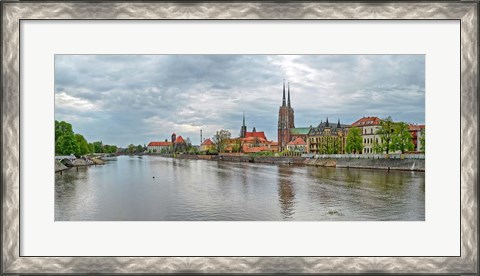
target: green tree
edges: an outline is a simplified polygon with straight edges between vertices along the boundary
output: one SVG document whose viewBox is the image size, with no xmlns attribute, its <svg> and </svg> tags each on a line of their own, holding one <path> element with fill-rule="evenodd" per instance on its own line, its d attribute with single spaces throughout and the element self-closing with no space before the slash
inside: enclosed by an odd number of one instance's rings
<svg viewBox="0 0 480 276">
<path fill-rule="evenodd" d="M 144 147 L 143 146 L 139 144 L 139 146 L 138 144 L 135 150 L 136 153 L 143 153 L 144 151 Z"/>
<path fill-rule="evenodd" d="M 72 125 L 64 121 L 58 122 L 60 121 L 55 121 L 55 153 L 58 154 L 65 155 L 74 154 L 78 154 L 79 148 L 73 130 Z"/>
<path fill-rule="evenodd" d="M 55 142 L 61 136 L 67 134 L 69 135 L 74 133 L 73 130 L 72 125 L 64 121 L 60 121 L 55 120 Z"/>
<path fill-rule="evenodd" d="M 414 145 L 412 141 L 412 136 L 409 130 L 408 124 L 404 122 L 397 122 L 399 123 L 394 123 L 393 128 L 394 129 L 391 141 L 392 146 L 392 150 L 396 151 L 398 150 L 404 153 L 405 151 L 412 150 L 414 149 Z"/>
<path fill-rule="evenodd" d="M 106 153 L 116 153 L 118 148 L 116 147 L 118 146 L 112 145 L 104 145 L 103 148 L 103 152 Z"/>
<path fill-rule="evenodd" d="M 216 133 L 213 137 L 213 143 L 215 144 L 217 152 L 223 152 L 231 136 L 231 135 L 230 131 L 221 129 L 223 130 L 221 130 L 216 132 Z"/>
<path fill-rule="evenodd" d="M 86 139 L 80 134 L 75 134 L 75 137 L 78 148 L 76 153 L 74 154 L 82 156 L 90 153 L 90 148 L 88 143 Z"/>
<path fill-rule="evenodd" d="M 342 139 L 338 137 L 334 137 L 332 147 L 332 154 L 339 154 L 340 152 L 340 139 Z"/>
<path fill-rule="evenodd" d="M 393 144 L 392 141 L 394 134 L 394 128 L 395 124 L 390 116 L 385 119 L 381 120 L 380 124 L 380 128 L 378 129 L 376 133 L 380 136 L 381 140 L 380 146 L 381 148 L 381 152 L 385 152 L 388 154 L 390 150 L 394 150 Z"/>
<path fill-rule="evenodd" d="M 425 151 L 425 129 L 422 129 L 421 132 L 421 136 L 419 138 L 420 145 L 420 149 L 421 151 Z"/>
<path fill-rule="evenodd" d="M 363 149 L 363 139 L 361 135 L 361 129 L 355 126 L 351 128 L 350 129 L 346 138 L 346 152 L 349 153 L 362 153 Z"/>
<path fill-rule="evenodd" d="M 197 154 L 198 152 L 197 148 L 193 146 L 190 146 L 189 150 L 188 151 L 189 154 Z"/>
<path fill-rule="evenodd" d="M 377 142 L 377 139 L 379 138 L 375 138 L 373 144 L 373 148 L 372 148 L 375 154 L 376 153 L 381 153 L 383 152 L 383 148 L 379 142 Z"/>
<path fill-rule="evenodd" d="M 93 144 L 94 143 L 88 143 L 89 147 L 89 151 L 90 153 L 94 153 L 96 151 L 94 150 L 95 148 Z"/>
<path fill-rule="evenodd" d="M 323 145 L 322 143 L 322 148 L 321 153 L 326 154 L 334 154 L 338 153 L 339 149 L 338 145 L 337 144 L 337 137 L 331 136 L 326 136 Z"/>
<path fill-rule="evenodd" d="M 232 146 L 232 151 L 235 152 L 241 152 L 243 148 L 243 144 L 240 139 L 235 139 L 235 143 Z"/>
<path fill-rule="evenodd" d="M 74 134 L 70 134 L 66 134 L 59 136 L 55 145 L 57 155 L 58 154 L 63 155 L 78 154 L 79 148 Z"/>
<path fill-rule="evenodd" d="M 129 154 L 131 155 L 135 153 L 136 147 L 135 145 L 131 144 L 129 145 L 128 146 L 127 150 L 128 154 Z"/>
<path fill-rule="evenodd" d="M 93 152 L 96 153 L 101 153 L 105 152 L 103 150 L 103 145 L 102 141 L 95 141 L 97 142 L 93 142 L 93 148 L 94 148 Z"/>
</svg>

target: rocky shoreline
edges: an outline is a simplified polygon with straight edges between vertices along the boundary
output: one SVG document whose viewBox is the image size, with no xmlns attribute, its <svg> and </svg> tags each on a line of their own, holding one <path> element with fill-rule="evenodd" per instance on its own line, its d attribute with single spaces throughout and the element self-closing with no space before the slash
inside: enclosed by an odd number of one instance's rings
<svg viewBox="0 0 480 276">
<path fill-rule="evenodd" d="M 94 165 L 104 165 L 105 161 L 99 158 L 77 158 L 79 159 L 69 160 L 65 160 L 63 164 L 60 160 L 55 160 L 55 173 L 64 171 L 74 167 L 84 167 Z"/>
</svg>

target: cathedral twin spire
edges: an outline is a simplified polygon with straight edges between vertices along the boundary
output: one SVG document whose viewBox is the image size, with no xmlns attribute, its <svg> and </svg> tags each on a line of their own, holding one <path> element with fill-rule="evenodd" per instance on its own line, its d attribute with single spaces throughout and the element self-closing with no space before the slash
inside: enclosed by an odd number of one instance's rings
<svg viewBox="0 0 480 276">
<path fill-rule="evenodd" d="M 282 106 L 286 106 L 285 91 L 285 78 L 283 81 L 283 95 Z M 288 83 L 288 107 L 291 107 L 290 96 L 290 90 L 289 81 Z"/>
</svg>

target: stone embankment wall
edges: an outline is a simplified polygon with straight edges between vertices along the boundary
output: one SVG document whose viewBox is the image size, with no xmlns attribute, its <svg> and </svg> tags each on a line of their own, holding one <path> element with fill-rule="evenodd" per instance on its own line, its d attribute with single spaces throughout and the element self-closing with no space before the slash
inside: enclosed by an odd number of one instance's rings
<svg viewBox="0 0 480 276">
<path fill-rule="evenodd" d="M 255 157 L 254 160 L 255 163 L 263 163 L 282 164 L 295 164 L 300 165 L 304 164 L 305 160 L 305 158 L 299 157 Z"/>
<path fill-rule="evenodd" d="M 425 171 L 425 159 L 311 159 L 309 160 L 305 160 L 305 164 L 317 166 L 335 167 L 342 168 L 355 168 L 372 169 L 395 170 L 421 171 Z"/>
<path fill-rule="evenodd" d="M 374 169 L 393 170 L 425 171 L 425 159 L 350 159 L 311 159 L 299 157 L 255 157 L 252 162 L 259 163 L 286 164 L 307 165 L 325 167 L 352 168 Z"/>
<path fill-rule="evenodd" d="M 198 160 L 216 160 L 219 158 L 215 155 L 202 155 L 184 154 L 180 154 L 176 156 L 177 159 L 181 159 Z M 169 156 L 172 157 L 174 156 Z"/>
<path fill-rule="evenodd" d="M 222 161 L 233 162 L 254 162 L 253 159 L 253 157 L 246 155 L 220 155 L 218 156 L 217 156 L 216 160 Z"/>
<path fill-rule="evenodd" d="M 381 158 L 374 159 L 362 158 L 318 158 L 320 159 L 301 157 L 272 157 L 262 156 L 256 157 L 245 155 L 222 155 L 218 156 L 214 155 L 193 155 L 183 154 L 176 157 L 180 159 L 205 160 L 231 162 L 267 163 L 272 164 L 280 164 L 303 165 L 326 167 L 351 168 L 373 169 L 392 170 L 425 171 L 425 159 L 403 159 Z"/>
</svg>

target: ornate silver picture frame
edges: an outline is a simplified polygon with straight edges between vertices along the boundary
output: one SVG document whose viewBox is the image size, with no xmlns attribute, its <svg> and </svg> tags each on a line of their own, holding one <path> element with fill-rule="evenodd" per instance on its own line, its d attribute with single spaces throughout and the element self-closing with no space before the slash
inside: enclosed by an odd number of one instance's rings
<svg viewBox="0 0 480 276">
<path fill-rule="evenodd" d="M 245 273 L 438 273 L 462 274 L 478 273 L 478 91 L 478 19 L 479 7 L 477 2 L 459 1 L 433 3 L 417 2 L 375 3 L 277 2 L 220 2 L 178 3 L 154 2 L 141 3 L 113 2 L 31 2 L 3 1 L 2 6 L 2 188 L 2 229 L 1 272 L 12 274 L 61 273 Z M 458 20 L 461 24 L 461 55 L 460 59 L 461 65 L 461 165 L 461 255 L 456 257 L 217 257 L 25 257 L 20 255 L 20 137 L 20 25 L 22 20 L 42 20 L 47 19 L 113 19 L 117 20 L 138 19 L 212 19 L 225 20 L 258 19 L 295 19 L 316 20 L 373 19 Z"/>
</svg>

